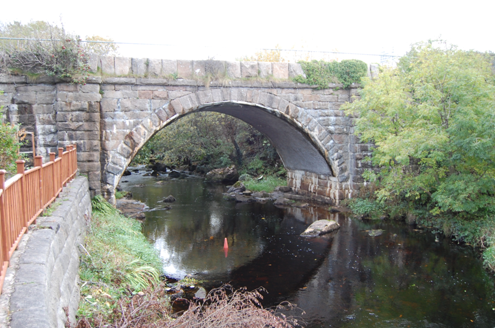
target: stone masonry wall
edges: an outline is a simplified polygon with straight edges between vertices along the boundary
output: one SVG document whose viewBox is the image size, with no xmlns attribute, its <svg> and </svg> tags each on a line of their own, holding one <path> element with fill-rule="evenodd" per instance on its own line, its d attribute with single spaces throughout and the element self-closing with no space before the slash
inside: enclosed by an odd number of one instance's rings
<svg viewBox="0 0 495 328">
<path fill-rule="evenodd" d="M 354 134 L 353 119 L 339 109 L 342 104 L 358 96 L 358 88 L 342 89 L 340 85 L 334 84 L 323 90 L 290 81 L 293 77 L 304 74 L 299 64 L 283 63 L 164 60 L 92 56 L 90 62 L 92 69 L 101 73 L 88 79 L 85 85 L 76 85 L 44 76 L 32 82 L 28 77 L 0 75 L 0 106 L 6 106 L 9 121 L 22 124 L 27 130 L 35 132 L 37 139 L 37 152 L 47 159 L 49 152 L 56 152 L 57 148 L 75 142 L 77 146 L 80 172 L 88 176 L 91 195 L 100 194 L 111 196 L 123 171 L 140 147 L 156 132 L 174 120 L 192 111 L 199 110 L 216 103 L 244 104 L 266 108 L 301 127 L 319 148 L 331 167 L 336 181 L 326 185 L 345 184 L 337 190 L 354 190 L 362 181 L 361 175 L 367 164 L 363 160 L 370 152 L 370 145 L 360 143 Z M 288 179 L 296 186 L 305 179 L 299 173 Z M 333 192 L 331 197 L 343 195 L 338 192 Z M 345 198 L 353 193 L 344 193 Z M 311 186 L 308 191 L 317 190 Z"/>
<path fill-rule="evenodd" d="M 87 177 L 78 177 L 65 187 L 58 200 L 52 205 L 55 209 L 51 216 L 37 218 L 37 224 L 29 226 L 29 232 L 24 235 L 18 248 L 14 253 L 8 270 L 0 299 L 0 326 L 15 328 L 65 328 L 67 320 L 74 324 L 80 298 L 79 287 L 79 245 L 83 243 L 88 219 L 91 215 L 91 205 Z"/>
</svg>

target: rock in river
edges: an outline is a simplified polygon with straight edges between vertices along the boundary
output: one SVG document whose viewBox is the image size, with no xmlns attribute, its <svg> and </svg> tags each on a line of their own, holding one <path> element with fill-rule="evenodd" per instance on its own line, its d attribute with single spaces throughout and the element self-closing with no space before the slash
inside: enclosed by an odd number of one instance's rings
<svg viewBox="0 0 495 328">
<path fill-rule="evenodd" d="M 235 166 L 231 166 L 231 167 L 215 169 L 211 171 L 206 174 L 206 181 L 209 182 L 221 182 L 225 183 L 234 182 L 238 181 L 239 175 Z"/>
<path fill-rule="evenodd" d="M 332 220 L 319 220 L 314 222 L 300 235 L 303 237 L 314 237 L 322 235 L 331 232 L 340 228 L 340 226 L 336 221 Z"/>
<path fill-rule="evenodd" d="M 146 204 L 143 203 L 135 200 L 129 199 L 118 199 L 116 205 L 117 209 L 121 211 L 125 216 L 142 220 L 146 218 L 144 212 L 147 208 Z"/>
<path fill-rule="evenodd" d="M 170 203 L 172 202 L 175 202 L 176 200 L 174 196 L 170 195 L 166 197 L 161 201 Z"/>
</svg>

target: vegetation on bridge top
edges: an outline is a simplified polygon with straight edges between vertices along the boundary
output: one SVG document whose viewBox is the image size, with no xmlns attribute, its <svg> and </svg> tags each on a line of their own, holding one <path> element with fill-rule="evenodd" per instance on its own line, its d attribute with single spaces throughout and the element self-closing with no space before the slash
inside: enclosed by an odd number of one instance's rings
<svg viewBox="0 0 495 328">
<path fill-rule="evenodd" d="M 367 72 L 368 68 L 366 63 L 360 60 L 350 59 L 352 60 L 333 61 L 329 62 L 312 60 L 314 61 L 299 61 L 306 76 L 299 76 L 294 78 L 294 81 L 310 85 L 316 85 L 320 89 L 328 88 L 332 84 L 342 84 L 343 88 L 347 88 L 353 84 L 357 85 L 361 85 L 361 79 L 367 76 Z"/>
</svg>

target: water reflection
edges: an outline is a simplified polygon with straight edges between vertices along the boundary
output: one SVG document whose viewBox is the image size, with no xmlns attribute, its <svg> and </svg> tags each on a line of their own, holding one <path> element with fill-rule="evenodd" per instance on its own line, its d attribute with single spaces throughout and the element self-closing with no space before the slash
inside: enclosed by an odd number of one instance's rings
<svg viewBox="0 0 495 328">
<path fill-rule="evenodd" d="M 222 282 L 230 282 L 234 285 L 255 288 L 263 285 L 269 291 L 264 303 L 268 306 L 287 299 L 306 311 L 305 319 L 311 327 L 495 327 L 494 287 L 491 277 L 485 272 L 477 255 L 471 248 L 454 245 L 443 239 L 436 243 L 434 235 L 427 231 L 413 231 L 412 227 L 396 222 L 364 222 L 329 213 L 325 209 L 313 207 L 308 209 L 290 208 L 284 211 L 269 204 L 237 204 L 222 200 L 223 186 L 208 186 L 197 180 L 170 181 L 158 186 L 155 179 L 130 176 L 126 188 L 131 189 L 135 197 L 144 201 L 151 207 L 161 206 L 160 199 L 172 193 L 177 199 L 170 211 L 149 211 L 142 229 L 160 252 L 166 273 L 179 278 L 189 273 L 205 279 L 213 286 Z M 336 219 L 342 228 L 326 238 L 304 239 L 298 236 L 308 225 L 318 219 Z M 382 236 L 372 237 L 367 233 L 371 229 L 384 229 Z M 224 256 L 224 237 L 228 238 L 228 257 Z M 135 187 L 137 183 L 145 184 L 144 188 Z"/>
</svg>

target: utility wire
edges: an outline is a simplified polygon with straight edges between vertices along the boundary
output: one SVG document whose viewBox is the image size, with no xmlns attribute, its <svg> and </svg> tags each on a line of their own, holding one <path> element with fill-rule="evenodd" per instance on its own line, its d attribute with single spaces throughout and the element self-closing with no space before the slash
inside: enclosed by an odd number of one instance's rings
<svg viewBox="0 0 495 328">
<path fill-rule="evenodd" d="M 392 57 L 400 57 L 402 56 L 383 54 L 357 53 L 353 52 L 326 51 L 320 50 L 291 49 L 265 48 L 260 49 L 266 51 L 279 51 L 294 52 L 317 53 L 339 54 L 346 55 L 356 55 L 369 56 Z M 158 46 L 163 46 L 172 47 L 175 45 L 169 44 L 141 43 L 110 41 L 83 40 L 82 40 L 78 40 L 79 42 L 88 43 L 101 43 L 106 44 L 129 45 L 135 45 Z M 0 37 L 0 40 L 14 40 L 37 41 L 64 41 L 59 39 L 47 39 L 25 38 L 14 38 Z"/>
</svg>

